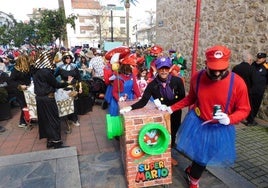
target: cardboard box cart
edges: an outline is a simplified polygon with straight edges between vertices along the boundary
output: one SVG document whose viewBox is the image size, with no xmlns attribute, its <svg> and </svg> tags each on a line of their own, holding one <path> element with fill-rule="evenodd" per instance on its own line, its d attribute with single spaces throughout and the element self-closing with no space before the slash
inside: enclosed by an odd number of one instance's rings
<svg viewBox="0 0 268 188">
<path fill-rule="evenodd" d="M 153 103 L 149 102 L 144 108 L 131 111 L 122 115 L 113 117 L 111 117 L 108 113 L 106 117 L 107 123 L 107 135 L 110 140 L 117 136 L 120 136 L 120 145 L 121 155 L 125 171 L 126 180 L 129 188 L 143 187 L 147 187 L 161 185 L 168 185 L 172 183 L 171 149 L 170 144 L 171 137 L 170 134 L 170 113 L 159 111 Z M 119 102 L 120 108 L 133 104 L 135 101 Z"/>
</svg>

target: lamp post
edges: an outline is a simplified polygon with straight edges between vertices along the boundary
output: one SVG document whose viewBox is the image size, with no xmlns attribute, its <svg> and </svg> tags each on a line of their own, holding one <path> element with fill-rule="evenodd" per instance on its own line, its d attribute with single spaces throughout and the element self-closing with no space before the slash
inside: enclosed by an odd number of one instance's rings
<svg viewBox="0 0 268 188">
<path fill-rule="evenodd" d="M 126 45 L 129 46 L 129 16 L 130 2 L 129 0 L 125 0 L 126 15 L 126 26 L 127 32 L 126 41 Z"/>
<path fill-rule="evenodd" d="M 108 4 L 107 7 L 111 10 L 111 14 L 110 18 L 111 22 L 111 42 L 114 42 L 113 33 L 113 8 L 117 5 L 113 4 Z"/>
</svg>

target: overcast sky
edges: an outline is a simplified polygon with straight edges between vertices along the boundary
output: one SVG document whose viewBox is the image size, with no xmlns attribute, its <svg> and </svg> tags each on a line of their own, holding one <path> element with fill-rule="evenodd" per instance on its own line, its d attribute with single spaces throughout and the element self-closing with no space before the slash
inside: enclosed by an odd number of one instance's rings
<svg viewBox="0 0 268 188">
<path fill-rule="evenodd" d="M 27 14 L 31 14 L 33 8 L 45 8 L 54 9 L 58 8 L 58 0 L 0 0 L 0 11 L 2 11 L 6 13 L 10 13 L 14 15 L 15 19 L 19 20 L 23 20 L 22 21 L 27 19 Z M 130 12 L 130 14 L 135 20 L 140 19 L 146 14 L 149 14 L 144 11 L 151 11 L 151 10 L 155 11 L 156 7 L 156 0 L 138 0 L 138 3 L 136 3 L 136 6 L 131 5 Z M 120 0 L 100 0 L 101 4 L 105 5 L 108 4 L 115 4 L 118 6 L 123 6 L 123 3 L 119 3 L 122 1 Z"/>
</svg>

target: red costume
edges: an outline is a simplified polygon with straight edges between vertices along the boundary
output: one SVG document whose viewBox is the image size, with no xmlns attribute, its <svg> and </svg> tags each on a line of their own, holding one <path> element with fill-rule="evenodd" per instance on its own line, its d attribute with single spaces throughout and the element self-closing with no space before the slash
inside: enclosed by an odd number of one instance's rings
<svg viewBox="0 0 268 188">
<path fill-rule="evenodd" d="M 171 106 L 171 110 L 175 111 L 184 107 L 189 106 L 194 104 L 194 108 L 198 107 L 200 111 L 200 118 L 204 120 L 204 121 L 211 120 L 213 115 L 213 105 L 217 104 L 221 105 L 223 111 L 225 111 L 225 106 L 226 106 L 225 102 L 227 101 L 228 91 L 230 80 L 230 72 L 227 77 L 223 79 L 218 81 L 214 81 L 208 78 L 208 77 L 204 71 L 200 78 L 198 93 L 198 98 L 196 95 L 196 90 L 197 80 L 198 74 L 194 75 L 191 81 L 191 85 L 189 93 L 185 98 Z M 243 80 L 239 76 L 235 75 L 234 80 L 233 88 L 229 106 L 227 113 L 230 119 L 230 124 L 235 124 L 245 117 L 246 117 L 250 109 L 249 101 L 247 92 L 245 92 L 246 86 Z M 198 102 L 197 99 L 200 101 L 207 101 L 205 102 Z M 215 92 L 215 87 L 217 89 Z"/>
<path fill-rule="evenodd" d="M 109 79 L 113 74 L 112 68 L 110 63 L 106 63 L 106 64 L 103 70 L 104 74 L 104 81 L 106 85 L 109 85 L 110 84 L 110 80 Z"/>
<path fill-rule="evenodd" d="M 121 74 L 119 75 L 121 79 L 116 79 L 114 80 L 112 94 L 114 98 L 118 101 L 119 99 L 119 93 L 122 93 L 124 90 L 124 82 L 128 81 L 129 80 L 133 80 L 133 85 L 132 89 L 134 93 L 136 98 L 140 97 L 140 93 L 135 76 L 131 75 L 133 76 L 127 76 L 123 74 Z"/>
</svg>

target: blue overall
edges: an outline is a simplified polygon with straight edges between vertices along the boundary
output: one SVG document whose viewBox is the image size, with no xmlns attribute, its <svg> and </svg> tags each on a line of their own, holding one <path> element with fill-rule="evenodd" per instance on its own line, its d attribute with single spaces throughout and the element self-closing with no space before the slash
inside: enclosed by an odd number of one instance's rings
<svg viewBox="0 0 268 188">
<path fill-rule="evenodd" d="M 132 77 L 130 80 L 123 80 L 120 76 L 115 79 L 120 79 L 124 84 L 123 92 L 120 92 L 119 94 L 119 98 L 122 97 L 127 96 L 127 100 L 132 100 L 134 99 L 133 86 L 133 81 Z M 107 101 L 109 104 L 110 102 L 109 109 L 109 114 L 112 116 L 118 116 L 119 114 L 119 108 L 118 101 L 113 97 L 111 91 L 112 93 L 112 88 L 113 87 L 109 88 L 110 92 L 110 97 Z M 108 96 L 108 93 L 107 94 Z"/>
</svg>

